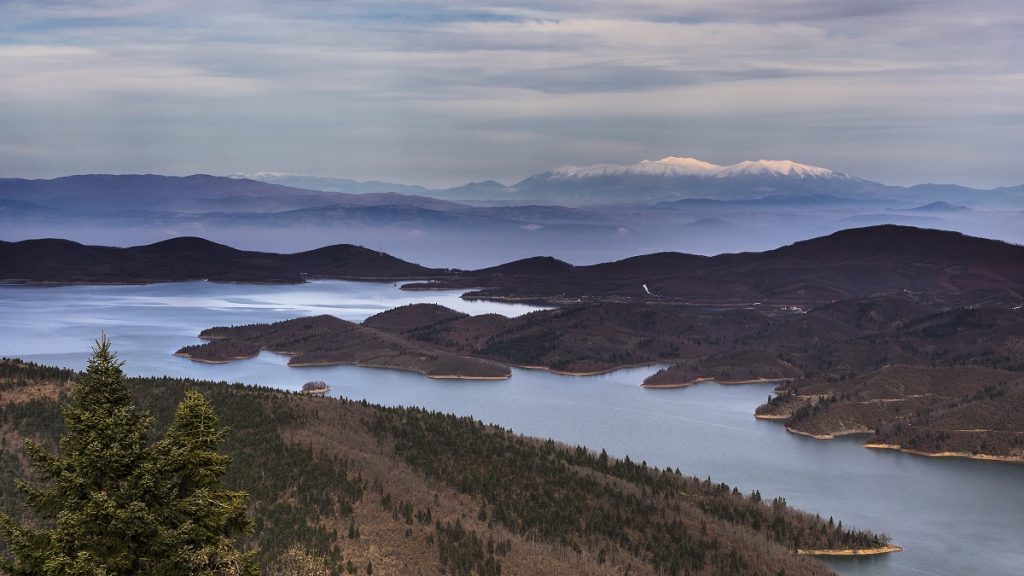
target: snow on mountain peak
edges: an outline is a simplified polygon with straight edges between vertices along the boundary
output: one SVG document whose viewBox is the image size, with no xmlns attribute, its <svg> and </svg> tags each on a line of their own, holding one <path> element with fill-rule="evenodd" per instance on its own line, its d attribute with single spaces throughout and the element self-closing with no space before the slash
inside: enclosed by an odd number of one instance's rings
<svg viewBox="0 0 1024 576">
<path fill-rule="evenodd" d="M 228 175 L 227 178 L 238 179 L 247 179 L 260 181 L 288 177 L 292 175 L 284 172 L 257 172 L 248 174 L 244 173 L 236 173 Z"/>
<path fill-rule="evenodd" d="M 726 167 L 714 175 L 720 178 L 735 176 L 779 176 L 801 178 L 844 178 L 848 176 L 825 168 L 802 164 L 787 160 L 766 160 L 762 159 L 755 161 L 745 161 Z"/>
<path fill-rule="evenodd" d="M 552 171 L 552 176 L 557 179 L 580 179 L 598 177 L 636 175 L 659 176 L 707 176 L 724 167 L 688 157 L 670 157 L 657 160 L 646 160 L 633 164 L 626 165 L 614 164 L 598 164 L 586 166 L 575 166 L 571 165 L 559 167 Z"/>
<path fill-rule="evenodd" d="M 729 177 L 758 176 L 799 178 L 848 179 L 848 175 L 825 168 L 802 164 L 787 160 L 769 160 L 745 161 L 727 166 L 718 165 L 693 158 L 668 156 L 659 160 L 646 160 L 633 164 L 598 164 L 586 166 L 578 166 L 568 165 L 557 168 L 551 172 L 551 178 L 567 180 L 615 176 L 684 176 L 725 178 Z"/>
<path fill-rule="evenodd" d="M 670 156 L 654 161 L 645 160 L 639 163 L 641 165 L 657 165 L 663 169 L 675 172 L 687 172 L 693 175 L 701 175 L 710 174 L 718 171 L 726 167 L 689 157 L 679 157 Z"/>
</svg>

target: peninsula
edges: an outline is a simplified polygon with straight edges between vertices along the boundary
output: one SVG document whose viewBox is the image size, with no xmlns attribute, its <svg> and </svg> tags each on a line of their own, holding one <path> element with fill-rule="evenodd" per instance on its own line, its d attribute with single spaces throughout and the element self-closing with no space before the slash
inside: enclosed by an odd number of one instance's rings
<svg viewBox="0 0 1024 576">
<path fill-rule="evenodd" d="M 726 309 L 711 310 L 663 304 L 592 302 L 533 312 L 513 319 L 494 314 L 471 316 L 434 304 L 409 305 L 382 312 L 357 325 L 325 315 L 270 324 L 204 330 L 200 335 L 209 343 L 183 348 L 177 353 L 197 360 L 222 361 L 251 356 L 265 349 L 293 355 L 290 365 L 342 363 L 413 370 L 435 377 L 485 378 L 508 377 L 510 365 L 583 375 L 646 364 L 669 364 L 645 380 L 644 387 L 655 389 L 683 387 L 707 381 L 723 383 L 777 383 L 777 394 L 755 412 L 758 418 L 780 421 L 792 432 L 823 439 L 851 433 L 868 434 L 868 444 L 931 453 L 956 453 L 991 459 L 1019 460 L 1024 456 L 1024 362 L 1017 352 L 1024 329 L 1024 310 L 996 303 L 964 308 L 912 293 L 851 299 L 798 311 Z"/>
<path fill-rule="evenodd" d="M 205 330 L 198 336 L 210 342 L 201 345 L 184 347 L 174 354 L 200 362 L 224 362 L 252 357 L 263 349 L 291 356 L 289 366 L 307 366 L 344 364 L 380 368 L 390 368 L 418 372 L 434 378 L 499 379 L 508 378 L 510 374 L 508 367 L 488 360 L 459 355 L 437 347 L 400 337 L 372 327 L 353 323 L 326 314 L 274 323 L 225 328 L 221 327 Z"/>
</svg>

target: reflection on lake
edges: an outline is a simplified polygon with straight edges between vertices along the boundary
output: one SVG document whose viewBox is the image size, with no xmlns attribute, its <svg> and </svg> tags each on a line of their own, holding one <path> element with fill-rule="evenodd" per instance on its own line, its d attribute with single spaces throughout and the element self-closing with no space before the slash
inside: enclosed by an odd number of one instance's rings
<svg viewBox="0 0 1024 576">
<path fill-rule="evenodd" d="M 199 364 L 170 355 L 181 346 L 198 342 L 198 331 L 211 326 L 280 321 L 297 316 L 329 313 L 354 322 L 391 307 L 417 302 L 434 302 L 472 314 L 495 312 L 511 316 L 531 311 L 533 306 L 461 301 L 458 292 L 404 292 L 390 284 L 325 281 L 295 286 L 235 285 L 194 282 L 141 286 L 0 287 L 0 355 L 81 369 L 100 330 L 107 331 L 130 374 L 164 375 L 244 382 L 297 390 L 308 380 L 325 380 L 336 394 L 386 405 L 414 405 L 473 417 L 524 433 L 606 450 L 614 454 L 735 485 L 747 492 L 757 488 L 767 497 L 784 496 L 789 503 L 854 526 L 889 533 L 906 552 L 880 557 L 832 561 L 833 568 L 845 575 L 1018 575 L 1024 563 L 1024 465 L 926 458 L 862 448 L 855 437 L 824 442 L 789 434 L 778 424 L 753 419 L 753 409 L 770 394 L 771 385 L 724 386 L 707 383 L 686 389 L 647 390 L 638 385 L 655 367 L 630 369 L 589 377 L 559 376 L 540 371 L 515 369 L 506 381 L 443 381 L 398 371 L 343 366 L 287 368 L 287 358 L 272 353 L 224 365 Z"/>
</svg>

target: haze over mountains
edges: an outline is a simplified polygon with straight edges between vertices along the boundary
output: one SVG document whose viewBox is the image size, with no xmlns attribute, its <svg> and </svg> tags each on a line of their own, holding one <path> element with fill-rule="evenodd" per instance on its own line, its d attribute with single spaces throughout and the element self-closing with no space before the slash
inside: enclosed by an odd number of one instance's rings
<svg viewBox="0 0 1024 576">
<path fill-rule="evenodd" d="M 675 251 L 699 254 L 762 250 L 852 227 L 885 224 L 900 224 L 953 230 L 984 237 L 1023 242 L 1024 186 L 981 190 L 952 185 L 889 186 L 833 170 L 790 161 L 761 160 L 719 165 L 692 158 L 670 157 L 633 163 L 558 167 L 508 186 L 491 180 L 440 190 L 411 185 L 270 173 L 243 176 L 77 175 L 48 180 L 0 179 L 0 239 L 11 241 L 43 237 L 59 237 L 92 244 L 127 245 L 155 242 L 176 236 L 198 236 L 252 250 L 299 251 L 330 244 L 360 244 L 428 265 L 477 268 L 534 255 L 551 255 L 580 265 L 653 252 Z"/>
</svg>

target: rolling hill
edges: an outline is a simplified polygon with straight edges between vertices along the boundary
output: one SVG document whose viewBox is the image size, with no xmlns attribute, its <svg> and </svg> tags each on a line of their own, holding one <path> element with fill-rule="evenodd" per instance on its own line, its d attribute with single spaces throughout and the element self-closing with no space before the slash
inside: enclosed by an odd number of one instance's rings
<svg viewBox="0 0 1024 576">
<path fill-rule="evenodd" d="M 886 537 L 839 526 L 787 506 L 783 499 L 763 500 L 758 492 L 746 496 L 726 485 L 599 454 L 589 450 L 521 436 L 465 418 L 406 408 L 387 408 L 342 399 L 309 397 L 263 388 L 164 378 L 130 379 L 137 403 L 154 416 L 158 432 L 166 428 L 185 389 L 197 389 L 213 402 L 221 424 L 231 429 L 222 450 L 232 458 L 225 483 L 250 494 L 255 533 L 242 544 L 255 549 L 265 570 L 296 544 L 324 561 L 331 576 L 346 574 L 578 574 L 600 576 L 626 573 L 710 575 L 714 574 L 826 576 L 833 573 L 822 563 L 793 552 L 850 550 L 891 551 Z M 22 496 L 15 490 L 15 480 L 27 473 L 21 439 L 28 437 L 53 451 L 61 426 L 61 404 L 71 392 L 78 373 L 2 359 L 0 373 L 0 510 L 18 515 Z"/>
<path fill-rule="evenodd" d="M 55 283 L 119 283 L 130 284 L 204 279 L 225 282 L 288 283 L 304 282 L 307 277 L 390 280 L 432 277 L 442 272 L 403 261 L 383 253 L 352 245 L 330 246 L 311 251 L 285 255 L 239 250 L 199 238 L 180 237 L 148 245 L 125 248 L 88 246 L 65 240 L 45 239 L 16 242 L 0 242 L 0 280 L 8 282 Z"/>
</svg>

